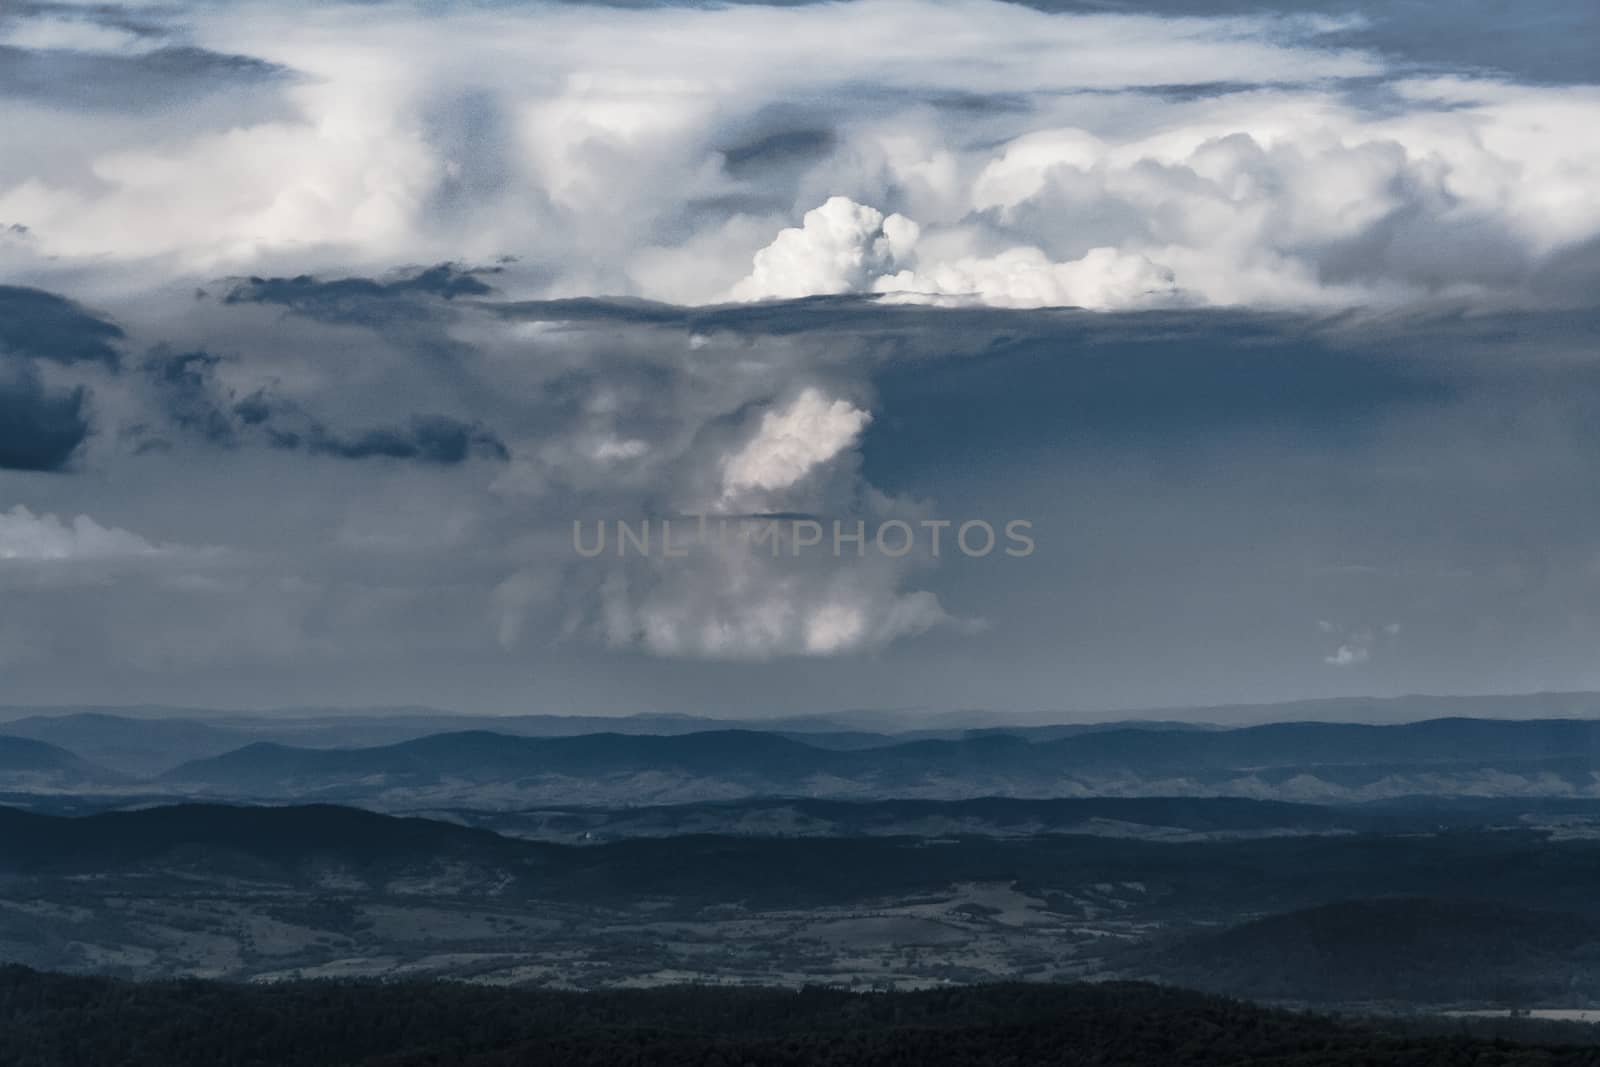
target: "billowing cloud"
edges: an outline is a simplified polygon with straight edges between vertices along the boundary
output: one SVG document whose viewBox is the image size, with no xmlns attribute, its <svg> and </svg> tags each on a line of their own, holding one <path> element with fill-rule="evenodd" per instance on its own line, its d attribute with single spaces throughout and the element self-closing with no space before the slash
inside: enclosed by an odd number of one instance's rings
<svg viewBox="0 0 1600 1067">
<path fill-rule="evenodd" d="M 914 247 L 919 233 L 917 225 L 899 214 L 886 216 L 874 209 L 837 195 L 806 214 L 800 227 L 782 230 L 772 243 L 755 254 L 752 273 L 732 288 L 731 297 L 736 300 L 781 299 L 864 291 L 874 279 L 890 272 Z"/>
<path fill-rule="evenodd" d="M 808 387 L 795 396 L 785 408 L 764 412 L 754 436 L 722 463 L 722 503 L 738 500 L 749 492 L 772 493 L 787 490 L 855 443 L 872 416 L 844 400 L 830 398 L 814 387 Z"/>
<path fill-rule="evenodd" d="M 1173 273 L 1138 253 L 1123 253 L 1108 247 L 1090 249 L 1082 258 L 1064 263 L 1051 263 L 1038 248 L 1022 247 L 985 259 L 962 259 L 936 265 L 926 272 L 907 270 L 873 280 L 873 291 L 916 299 L 968 300 L 996 307 L 1074 306 L 1097 309 L 1155 306 L 1179 301 Z"/>
<path fill-rule="evenodd" d="M 970 302 L 1000 307 L 1079 306 L 1098 309 L 1161 305 L 1179 300 L 1172 272 L 1142 255 L 1108 247 L 1094 248 L 1072 262 L 1052 263 L 1039 248 L 1022 245 L 988 258 L 966 257 L 921 265 L 915 254 L 921 230 L 915 222 L 899 214 L 884 216 L 881 211 L 835 196 L 806 214 L 801 227 L 783 230 L 773 242 L 755 255 L 752 273 L 733 287 L 729 296 L 735 300 L 789 299 L 808 296 L 874 292 L 920 302 Z M 904 267 L 918 261 L 918 270 Z"/>
<path fill-rule="evenodd" d="M 1593 86 L 1522 85 L 1469 73 L 1416 78 L 1374 52 L 1338 47 L 1364 24 L 1320 15 L 1190 18 L 1041 11 L 989 1 L 859 0 L 847 8 L 852 32 L 840 35 L 832 5 L 541 9 L 536 19 L 504 8 L 429 14 L 410 8 L 331 5 L 308 20 L 291 5 L 232 4 L 154 10 L 135 28 L 94 13 L 27 16 L 9 25 L 25 64 L 144 62 L 182 49 L 286 74 L 250 80 L 223 68 L 192 76 L 229 88 L 178 126 L 155 113 L 114 128 L 65 99 L 6 111 L 0 138 L 30 148 L 0 161 L 0 226 L 25 226 L 29 238 L 0 250 L 6 265 L 44 277 L 76 263 L 113 288 L 119 271 L 151 272 L 201 285 L 229 272 L 281 273 L 295 284 L 242 287 L 235 294 L 332 312 L 382 294 L 294 289 L 303 271 L 332 268 L 374 275 L 403 263 L 515 259 L 499 283 L 513 294 L 551 299 L 604 293 L 694 303 L 892 290 L 902 299 L 1123 307 L 1155 302 L 1265 306 L 1383 304 L 1474 294 L 1515 302 L 1569 299 L 1543 268 L 1600 233 L 1600 146 L 1586 134 L 1600 108 Z M 130 58 L 116 42 L 162 44 Z M 62 87 L 105 79 L 62 75 Z"/>
</svg>

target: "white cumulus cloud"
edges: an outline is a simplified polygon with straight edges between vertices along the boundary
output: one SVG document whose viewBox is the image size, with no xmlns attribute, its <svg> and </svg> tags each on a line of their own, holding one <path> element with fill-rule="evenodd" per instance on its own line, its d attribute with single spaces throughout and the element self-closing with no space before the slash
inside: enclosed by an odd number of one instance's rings
<svg viewBox="0 0 1600 1067">
<path fill-rule="evenodd" d="M 871 415 L 844 400 L 830 398 L 814 386 L 801 391 L 785 408 L 765 412 L 755 435 L 744 446 L 723 461 L 723 502 L 733 501 L 749 491 L 772 492 L 790 488 L 853 445 L 871 420 Z"/>
<path fill-rule="evenodd" d="M 1173 272 L 1142 255 L 1105 247 L 1092 249 L 1079 259 L 1061 263 L 1052 262 L 1038 248 L 1018 247 L 989 258 L 965 258 L 875 279 L 872 287 L 876 292 L 935 299 L 943 297 L 1001 307 L 1025 308 L 1068 305 L 1097 309 L 1116 309 L 1169 302 L 1179 299 Z"/>
<path fill-rule="evenodd" d="M 800 227 L 783 229 L 769 246 L 756 253 L 752 273 L 733 287 L 731 295 L 734 300 L 784 299 L 861 291 L 905 257 L 915 244 L 920 230 L 914 222 L 898 214 L 885 215 L 873 208 L 836 195 L 818 207 L 807 212 Z"/>
</svg>

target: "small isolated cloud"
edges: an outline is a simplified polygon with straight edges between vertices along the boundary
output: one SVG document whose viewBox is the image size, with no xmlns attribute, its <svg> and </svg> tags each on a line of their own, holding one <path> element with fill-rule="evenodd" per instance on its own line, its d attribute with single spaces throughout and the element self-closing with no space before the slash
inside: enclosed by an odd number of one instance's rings
<svg viewBox="0 0 1600 1067">
<path fill-rule="evenodd" d="M 1369 646 L 1363 643 L 1341 644 L 1336 651 L 1324 658 L 1324 662 L 1333 666 L 1343 667 L 1361 664 L 1367 662 L 1372 654 Z"/>
<path fill-rule="evenodd" d="M 1352 667 L 1370 662 L 1374 654 L 1397 638 L 1402 628 L 1400 622 L 1392 621 L 1377 627 L 1361 626 L 1347 629 L 1337 647 L 1322 659 L 1325 664 L 1336 667 Z M 1341 629 L 1333 623 L 1323 620 L 1318 622 L 1318 628 L 1324 633 L 1337 633 Z"/>
</svg>

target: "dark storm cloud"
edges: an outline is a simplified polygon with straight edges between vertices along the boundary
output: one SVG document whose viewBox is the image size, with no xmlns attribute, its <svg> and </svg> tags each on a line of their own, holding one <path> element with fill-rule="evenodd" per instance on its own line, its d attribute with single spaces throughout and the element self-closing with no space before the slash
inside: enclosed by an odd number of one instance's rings
<svg viewBox="0 0 1600 1067">
<path fill-rule="evenodd" d="M 139 111 L 170 106 L 191 106 L 197 97 L 230 88 L 253 85 L 289 77 L 288 71 L 253 57 L 218 53 L 187 46 L 170 46 L 139 54 L 127 55 L 28 49 L 0 45 L 0 95 L 59 105 L 105 110 Z"/>
<path fill-rule="evenodd" d="M 33 373 L 26 371 L 6 381 L 0 376 L 0 470 L 59 472 L 68 468 L 74 454 L 92 432 L 86 408 L 87 392 L 82 388 L 52 391 L 45 388 Z"/>
<path fill-rule="evenodd" d="M 478 275 L 495 273 L 496 268 L 463 270 L 451 264 L 442 264 L 384 281 L 360 276 L 325 280 L 307 274 L 288 278 L 253 277 L 232 287 L 222 300 L 226 304 L 269 304 L 283 306 L 299 314 L 322 321 L 376 326 L 429 318 L 438 312 L 433 302 L 414 299 L 419 296 L 448 301 L 461 297 L 488 295 L 494 291 Z"/>
<path fill-rule="evenodd" d="M 119 344 L 125 339 L 122 329 L 58 295 L 33 288 L 0 286 L 0 469 L 30 471 L 60 471 L 68 468 L 81 445 L 92 433 L 86 386 L 56 387 L 45 384 L 38 365 L 48 363 L 66 367 L 89 365 L 116 371 L 120 363 Z"/>
<path fill-rule="evenodd" d="M 304 439 L 304 447 L 310 452 L 348 459 L 386 458 L 444 465 L 458 464 L 475 457 L 505 460 L 510 457 L 506 446 L 491 432 L 481 426 L 442 415 L 414 415 L 404 427 L 383 427 L 342 435 L 317 425 Z"/>
<path fill-rule="evenodd" d="M 212 443 L 229 446 L 237 444 L 238 434 L 235 424 L 224 405 L 219 403 L 213 372 L 221 361 L 220 357 L 204 352 L 189 352 L 178 354 L 156 353 L 145 363 L 145 372 L 164 403 L 166 417 L 178 429 L 198 435 Z M 239 414 L 240 405 L 235 405 L 234 413 Z"/>
<path fill-rule="evenodd" d="M 157 351 L 145 362 L 145 372 L 168 426 L 213 445 L 230 448 L 253 443 L 276 449 L 354 460 L 389 459 L 452 466 L 473 458 L 508 459 L 509 451 L 499 437 L 480 424 L 438 414 L 414 414 L 399 424 L 341 430 L 308 413 L 300 402 L 277 396 L 263 387 L 241 397 L 219 380 L 218 371 L 225 360 L 208 352 L 167 353 Z M 163 443 L 145 434 L 140 447 L 149 448 Z"/>
<path fill-rule="evenodd" d="M 1271 10 L 1288 14 L 1359 16 L 1359 22 L 1323 37 L 1329 46 L 1368 48 L 1393 56 L 1401 65 L 1420 70 L 1458 71 L 1467 68 L 1507 73 L 1525 81 L 1591 83 L 1595 80 L 1594 42 L 1600 35 L 1600 8 L 1559 0 L 1534 0 L 1510 5 L 1496 0 L 1472 0 L 1446 5 L 1423 3 L 1393 4 L 1364 0 L 1332 7 L 1324 0 L 1280 0 Z M 1259 15 L 1263 5 L 1247 0 L 1014 0 L 1025 6 L 1052 13 L 1155 13 L 1191 17 Z"/>
<path fill-rule="evenodd" d="M 893 485 L 892 469 L 936 453 L 948 458 L 972 451 L 1014 450 L 1017 461 L 1038 445 L 1118 448 L 1205 441 L 1220 433 L 1273 430 L 1330 443 L 1356 436 L 1399 409 L 1430 409 L 1450 403 L 1464 389 L 1456 373 L 1441 365 L 1396 358 L 1378 348 L 1341 346 L 1323 324 L 1293 318 L 1222 312 L 1097 316 L 1018 315 L 1005 326 L 977 327 L 967 341 L 993 338 L 966 359 L 902 361 L 888 366 L 875 378 L 880 414 L 865 439 L 869 473 Z"/>
<path fill-rule="evenodd" d="M 731 176 L 741 178 L 755 176 L 775 168 L 789 168 L 810 164 L 833 150 L 837 139 L 831 129 L 802 127 L 766 133 L 722 149 L 724 168 Z"/>
<path fill-rule="evenodd" d="M 1289 3 L 1288 19 L 1236 0 L 1078 3 L 1072 11 L 1152 13 L 1137 19 L 1045 19 L 1017 4 L 863 3 L 845 35 L 827 4 L 781 12 L 649 3 L 650 12 L 335 5 L 313 17 L 281 5 L 56 6 L 0 0 L 1 256 L 12 281 L 71 277 L 114 309 L 116 321 L 44 292 L 0 288 L 0 467 L 87 477 L 0 476 L 0 510 L 25 506 L 44 530 L 86 519 L 155 544 L 217 547 L 216 555 L 165 557 L 149 579 L 0 601 L 0 661 L 13 688 L 146 693 L 154 678 L 188 699 L 406 699 L 503 706 L 535 697 L 576 707 L 772 708 L 803 703 L 1145 704 L 1374 690 L 1585 684 L 1600 635 L 1600 386 L 1593 315 L 1548 312 L 1591 303 L 1600 267 L 1588 190 L 1597 157 L 1579 131 L 1593 94 L 1471 79 L 1485 69 L 1590 81 L 1597 12 L 1540 0 L 1531 7 Z M 676 515 L 706 506 L 782 519 L 900 515 L 1035 521 L 1033 558 L 886 566 L 616 571 L 572 563 L 571 518 Z M 1131 257 L 1174 250 L 1172 311 L 936 307 L 848 295 L 733 305 L 729 294 L 864 293 L 909 272 L 907 300 L 1142 307 L 1154 281 L 1118 282 Z M 922 238 L 884 259 L 873 215 L 914 219 Z M 831 233 L 805 216 L 838 194 L 861 230 Z M 1390 317 L 1239 309 L 1406 305 Z M 1476 292 L 1475 307 L 1418 311 L 1438 295 Z M 1017 276 L 996 256 L 1015 245 L 1040 251 Z M 1438 69 L 1445 87 L 1397 80 Z M 1162 16 L 1242 14 L 1214 23 Z"/>
<path fill-rule="evenodd" d="M 125 337 L 121 328 L 90 313 L 74 302 L 58 295 L 33 288 L 0 286 L 0 353 L 67 364 L 98 363 L 114 369 L 121 362 L 117 344 Z"/>
<path fill-rule="evenodd" d="M 511 321 L 603 323 L 688 326 L 694 321 L 695 309 L 646 300 L 581 297 L 565 299 L 522 301 L 484 305 L 495 314 Z"/>
<path fill-rule="evenodd" d="M 446 305 L 454 273 L 263 287 L 256 301 L 175 301 L 171 327 L 185 347 L 154 351 L 124 383 L 175 447 L 136 462 L 106 455 L 124 498 L 47 505 L 172 542 L 232 545 L 273 534 L 285 568 L 324 598 L 267 575 L 243 591 L 165 607 L 162 626 L 268 661 L 306 665 L 304 650 L 363 646 L 389 685 L 451 687 L 453 702 L 496 703 L 531 669 L 553 678 L 583 666 L 621 706 L 701 704 L 725 708 L 793 699 L 1063 706 L 1387 689 L 1512 685 L 1510 649 L 1548 648 L 1555 682 L 1585 670 L 1587 627 L 1600 634 L 1589 571 L 1600 508 L 1590 471 L 1600 394 L 1593 356 L 1599 318 L 1589 312 L 1487 314 L 1465 305 L 1387 314 L 1306 315 L 1199 309 L 1136 313 L 925 307 L 848 296 L 701 308 L 605 299 L 507 302 L 467 289 Z M 953 619 L 987 619 L 988 630 L 936 629 L 828 663 L 823 698 L 783 662 L 709 668 L 646 656 L 594 629 L 605 568 L 568 570 L 571 516 L 680 514 L 696 485 L 712 482 L 802 383 L 870 412 L 872 421 L 840 461 L 874 491 L 923 502 L 941 519 L 1033 520 L 1037 555 L 992 566 L 953 558 L 880 593 L 934 593 Z M 332 292 L 324 308 L 388 311 L 400 325 L 437 312 L 467 353 L 455 369 L 492 400 L 479 406 L 438 390 L 436 366 L 397 331 L 348 331 L 341 317 L 275 311 Z M 632 584 L 630 611 L 679 633 L 722 618 L 697 573 L 658 595 Z M 851 517 L 854 496 L 751 502 L 765 516 Z M 238 490 L 225 513 L 200 507 L 189 474 Z M 204 532 L 158 525 L 191 506 Z M 112 636 L 126 644 L 155 639 L 143 620 Z M 1338 653 L 1374 633 L 1361 661 Z M 260 597 L 277 606 L 262 634 Z M 123 599 L 125 617 L 152 617 Z M 474 457 L 507 463 L 462 469 Z"/>
<path fill-rule="evenodd" d="M 592 297 L 488 303 L 482 306 L 496 315 L 515 321 L 571 322 L 674 326 L 701 333 L 722 331 L 751 336 L 821 335 L 910 337 L 926 329 L 940 334 L 950 329 L 960 336 L 978 336 L 985 328 L 1003 323 L 1080 321 L 1086 330 L 1099 315 L 1071 310 L 1048 309 L 1022 312 L 978 307 L 945 309 L 919 305 L 889 303 L 870 295 L 827 295 L 779 301 L 722 304 L 693 307 L 644 300 Z"/>
</svg>

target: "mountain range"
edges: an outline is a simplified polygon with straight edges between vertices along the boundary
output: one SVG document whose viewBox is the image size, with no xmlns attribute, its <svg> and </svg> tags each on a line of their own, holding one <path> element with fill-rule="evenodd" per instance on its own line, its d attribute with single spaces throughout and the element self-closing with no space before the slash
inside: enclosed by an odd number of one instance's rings
<svg viewBox="0 0 1600 1067">
<path fill-rule="evenodd" d="M 916 740 L 849 749 L 825 748 L 783 734 L 728 730 L 670 736 L 598 734 L 559 738 L 527 738 L 480 731 L 440 734 L 388 746 L 348 749 L 312 749 L 262 742 L 170 769 L 157 779 L 164 790 L 206 795 L 274 798 L 299 797 L 394 806 L 467 803 L 492 809 L 548 803 L 607 804 L 674 803 L 756 796 L 871 797 L 1230 795 L 1317 802 L 1375 800 L 1415 794 L 1444 795 L 1594 796 L 1600 793 L 1600 723 L 1582 720 L 1511 721 L 1446 719 L 1392 726 L 1330 723 L 1290 723 L 1215 730 L 1110 729 L 1041 741 L 1012 733 L 978 732 L 956 740 Z"/>
<path fill-rule="evenodd" d="M 1034 725 L 992 725 L 981 728 L 894 728 L 895 721 L 882 716 L 863 716 L 883 725 L 888 733 L 852 725 L 856 718 L 717 719 L 683 715 L 641 715 L 621 717 L 562 715 L 464 715 L 427 709 L 375 710 L 359 713 L 299 709 L 273 714 L 208 713 L 194 710 L 139 706 L 123 708 L 0 709 L 0 734 L 43 741 L 65 748 L 108 768 L 142 777 L 159 774 L 185 762 L 219 755 L 258 741 L 307 748 L 378 747 L 445 733 L 480 731 L 523 737 L 570 737 L 596 733 L 670 736 L 726 730 L 752 731 L 791 737 L 816 747 L 843 749 L 869 748 L 926 739 L 955 740 L 983 731 L 1044 740 L 1115 729 L 1206 730 L 1208 725 L 1160 720 L 1142 720 Z"/>
<path fill-rule="evenodd" d="M 539 737 L 480 730 L 433 733 L 384 745 L 299 745 L 254 738 L 247 728 L 191 720 L 137 719 L 84 713 L 7 722 L 0 738 L 0 791 L 321 800 L 400 810 L 443 806 L 506 810 L 542 805 L 663 805 L 757 797 L 872 798 L 1235 796 L 1317 803 L 1354 803 L 1414 796 L 1600 797 L 1600 721 L 1582 719 L 1496 720 L 1457 717 L 1394 725 L 1300 722 L 1231 728 L 1149 723 L 986 729 L 933 738 L 860 733 L 727 729 L 662 734 L 613 732 Z M 302 727 L 324 743 L 330 726 Z"/>
</svg>

